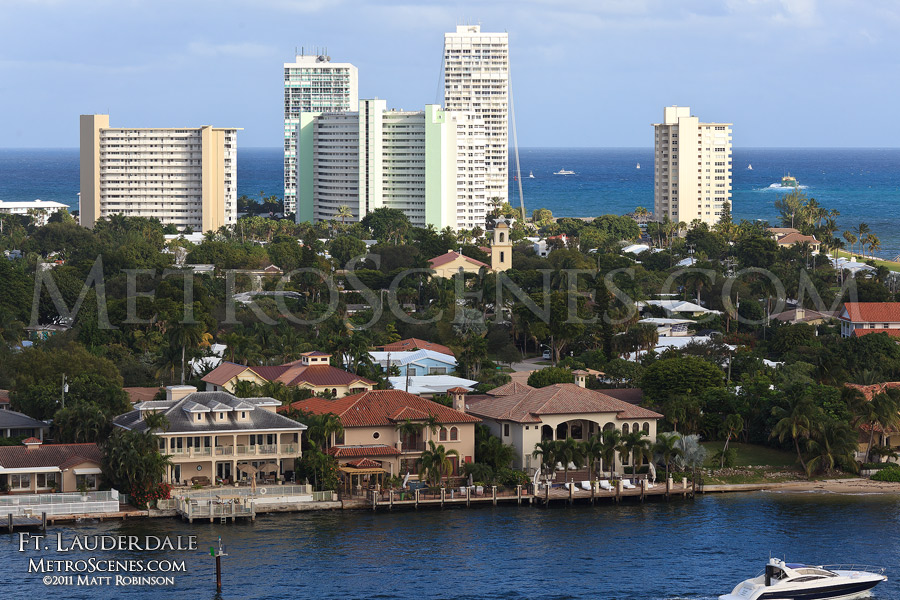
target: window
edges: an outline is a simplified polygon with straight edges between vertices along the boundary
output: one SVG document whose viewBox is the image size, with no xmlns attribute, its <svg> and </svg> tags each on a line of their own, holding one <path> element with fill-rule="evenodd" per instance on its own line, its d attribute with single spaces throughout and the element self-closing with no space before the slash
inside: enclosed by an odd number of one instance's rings
<svg viewBox="0 0 900 600">
<path fill-rule="evenodd" d="M 622 427 L 623 434 L 628 434 L 629 432 L 629 426 L 626 422 Z"/>
<path fill-rule="evenodd" d="M 450 432 L 450 441 L 458 441 L 458 428 L 456 427 L 451 427 Z"/>
<path fill-rule="evenodd" d="M 447 429 L 442 427 L 439 432 L 439 441 L 447 441 L 448 437 L 448 433 Z"/>
<path fill-rule="evenodd" d="M 10 474 L 8 477 L 8 485 L 11 490 L 22 489 L 30 489 L 31 485 L 31 474 Z"/>
<path fill-rule="evenodd" d="M 37 489 L 45 489 L 55 487 L 59 486 L 58 485 L 57 473 L 40 473 L 36 475 Z"/>
<path fill-rule="evenodd" d="M 507 424 L 504 424 L 503 431 L 504 432 L 503 435 L 505 436 L 509 436 L 510 434 L 510 426 L 507 422 Z"/>
<path fill-rule="evenodd" d="M 418 472 L 417 470 L 418 466 L 418 459 L 400 459 L 400 472 L 404 474 L 408 473 L 415 476 Z"/>
<path fill-rule="evenodd" d="M 650 424 L 646 421 L 643 425 L 642 430 L 644 434 L 649 436 L 650 430 Z"/>
<path fill-rule="evenodd" d="M 98 485 L 98 478 L 96 474 L 85 474 L 83 475 L 76 475 L 76 484 L 77 488 L 85 488 L 89 490 L 93 490 L 97 489 Z"/>
<path fill-rule="evenodd" d="M 376 432 L 378 431 L 374 432 L 373 433 L 373 439 L 379 439 L 380 437 L 380 432 Z"/>
</svg>

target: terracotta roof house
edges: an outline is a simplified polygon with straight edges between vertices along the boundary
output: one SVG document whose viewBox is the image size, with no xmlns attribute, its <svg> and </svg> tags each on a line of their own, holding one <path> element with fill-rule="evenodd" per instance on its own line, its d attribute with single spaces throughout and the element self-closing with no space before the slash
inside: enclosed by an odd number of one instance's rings
<svg viewBox="0 0 900 600">
<path fill-rule="evenodd" d="M 344 429 L 342 436 L 334 434 L 329 442 L 329 453 L 336 457 L 342 466 L 354 459 L 367 458 L 378 463 L 383 472 L 390 475 L 405 475 L 408 471 L 411 479 L 418 478 L 419 466 L 418 461 L 429 440 L 459 452 L 459 457 L 450 457 L 453 464 L 452 477 L 459 474 L 459 463 L 471 462 L 474 458 L 475 442 L 475 425 L 482 420 L 466 412 L 465 395 L 458 389 L 453 395 L 452 408 L 400 390 L 373 390 L 337 399 L 310 398 L 279 408 L 280 413 L 293 409 L 318 414 L 333 413 L 339 417 Z M 401 434 L 397 427 L 408 421 L 421 426 L 421 430 L 413 434 Z M 432 432 L 427 424 L 433 417 L 437 428 Z"/>
<path fill-rule="evenodd" d="M 537 389 L 520 383 L 510 383 L 490 391 L 486 395 L 470 396 L 466 399 L 468 412 L 482 418 L 493 434 L 517 449 L 513 467 L 530 470 L 538 468 L 540 463 L 532 457 L 535 445 L 543 440 L 556 440 L 571 437 L 579 441 L 586 440 L 604 429 L 616 428 L 625 433 L 641 431 L 652 440 L 656 437 L 657 422 L 663 415 L 618 398 L 608 392 L 620 395 L 622 391 L 606 390 L 591 390 L 583 387 L 585 377 L 579 377 L 579 384 L 556 384 Z M 614 468 L 621 468 L 618 457 Z M 637 394 L 632 391 L 627 394 L 632 398 Z"/>
<path fill-rule="evenodd" d="M 415 338 L 409 338 L 383 345 L 376 348 L 377 350 L 385 352 L 411 351 L 420 350 L 429 350 L 451 356 L 455 356 L 453 351 L 448 347 L 444 345 Z"/>
<path fill-rule="evenodd" d="M 8 390 L 0 389 L 0 410 L 6 410 L 10 409 L 10 399 Z"/>
<path fill-rule="evenodd" d="M 69 444 L 43 444 L 38 438 L 28 438 L 23 441 L 22 445 L 14 446 L 0 446 L 0 487 L 5 487 L 11 493 L 24 493 L 75 492 L 81 487 L 93 490 L 98 488 L 101 471 L 100 467 L 102 455 L 97 445 L 93 443 Z"/>
<path fill-rule="evenodd" d="M 886 333 L 892 337 L 900 338 L 900 302 L 846 302 L 843 307 L 838 317 L 841 322 L 841 331 L 842 337 L 857 337 L 873 333 Z"/>
<path fill-rule="evenodd" d="M 34 437 L 42 441 L 50 428 L 49 424 L 26 415 L 12 410 L 2 410 L 0 413 L 0 438 Z"/>
<path fill-rule="evenodd" d="M 300 441 L 306 426 L 276 412 L 280 402 L 272 398 L 239 398 L 225 391 L 198 392 L 194 386 L 167 386 L 165 401 L 148 401 L 137 403 L 134 410 L 114 418 L 113 425 L 128 430 L 143 431 L 147 429 L 145 416 L 150 413 L 162 412 L 168 420 L 167 429 L 155 432 L 162 439 L 161 450 L 171 456 L 171 465 L 167 468 L 166 481 L 178 485 L 187 485 L 194 482 L 208 485 L 217 479 L 230 482 L 250 476 L 262 481 L 294 471 L 294 460 L 301 456 Z"/>
<path fill-rule="evenodd" d="M 884 429 L 876 422 L 874 426 L 875 434 L 873 440 L 873 446 L 884 446 L 896 451 L 900 450 L 900 432 L 895 428 Z M 872 401 L 875 395 L 894 389 L 900 389 L 900 382 L 883 382 L 881 383 L 868 385 L 845 383 L 845 387 L 859 391 L 867 401 Z M 862 423 L 858 426 L 859 434 L 857 453 L 857 460 L 867 462 L 869 458 L 865 456 L 871 436 L 872 424 Z"/>
<path fill-rule="evenodd" d="M 451 278 L 461 271 L 468 273 L 478 273 L 482 267 L 487 270 L 491 270 L 491 266 L 455 251 L 450 251 L 445 254 L 429 260 L 429 265 L 437 277 Z"/>
<path fill-rule="evenodd" d="M 776 238 L 776 242 L 779 247 L 789 247 L 804 243 L 808 243 L 813 251 L 818 252 L 820 246 L 820 242 L 815 237 L 802 234 L 798 232 L 791 232 Z"/>
<path fill-rule="evenodd" d="M 207 391 L 223 391 L 233 392 L 238 381 L 249 381 L 258 385 L 277 380 L 287 386 L 295 386 L 309 389 L 314 393 L 330 392 L 335 397 L 368 390 L 376 385 L 372 381 L 330 365 L 331 354 L 318 351 L 303 353 L 299 360 L 276 366 L 247 366 L 225 361 L 202 378 L 206 385 Z"/>
<path fill-rule="evenodd" d="M 766 230 L 770 233 L 778 240 L 789 234 L 799 234 L 800 232 L 798 229 L 790 227 L 771 227 Z"/>
</svg>

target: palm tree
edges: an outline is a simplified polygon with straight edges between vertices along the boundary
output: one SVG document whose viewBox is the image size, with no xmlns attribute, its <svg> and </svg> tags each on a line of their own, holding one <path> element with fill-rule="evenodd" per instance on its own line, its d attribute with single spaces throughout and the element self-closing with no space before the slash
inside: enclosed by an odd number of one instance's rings
<svg viewBox="0 0 900 600">
<path fill-rule="evenodd" d="M 602 455 L 604 447 L 600 434 L 596 434 L 581 443 L 581 452 L 589 470 L 589 479 L 593 485 L 594 479 L 595 468 L 602 459 Z"/>
<path fill-rule="evenodd" d="M 396 425 L 396 429 L 400 435 L 401 443 L 404 447 L 410 443 L 415 443 L 416 439 L 425 428 L 425 424 L 421 423 L 414 423 L 409 418 Z"/>
<path fill-rule="evenodd" d="M 637 470 L 645 457 L 651 457 L 649 439 L 645 439 L 646 435 L 642 431 L 638 430 L 627 434 L 623 435 L 622 444 L 627 453 L 632 459 L 632 471 L 635 476 L 637 475 Z"/>
<path fill-rule="evenodd" d="M 558 441 L 556 452 L 556 457 L 558 461 L 563 463 L 565 480 L 568 481 L 568 472 L 570 464 L 574 464 L 576 469 L 581 467 L 584 459 L 580 445 L 572 437 L 568 437 L 564 440 Z"/>
<path fill-rule="evenodd" d="M 654 455 L 658 455 L 663 461 L 665 465 L 666 480 L 668 485 L 669 474 L 671 464 L 684 453 L 678 443 L 681 435 L 673 432 L 659 434 L 655 443 L 652 448 Z"/>
<path fill-rule="evenodd" d="M 863 403 L 860 409 L 860 415 L 869 424 L 870 434 L 866 454 L 866 461 L 871 461 L 871 456 L 875 431 L 878 426 L 883 432 L 896 428 L 900 423 L 900 402 L 886 393 L 879 393 L 874 395 L 871 401 Z"/>
<path fill-rule="evenodd" d="M 875 251 L 880 249 L 881 247 L 880 241 L 877 235 L 873 234 L 869 234 L 867 237 L 867 244 L 869 248 L 870 255 L 874 258 Z"/>
<path fill-rule="evenodd" d="M 549 439 L 547 439 L 535 444 L 535 448 L 532 453 L 532 457 L 536 459 L 540 459 L 542 467 L 553 474 L 557 460 L 556 452 L 557 448 L 557 441 Z"/>
<path fill-rule="evenodd" d="M 515 449 L 512 445 L 504 444 L 499 437 L 493 435 L 489 435 L 478 442 L 477 451 L 483 462 L 490 465 L 496 469 L 509 467 L 516 455 Z"/>
<path fill-rule="evenodd" d="M 427 481 L 435 486 L 439 485 L 442 479 L 450 475 L 454 466 L 450 458 L 452 456 L 459 457 L 459 452 L 454 449 L 448 450 L 442 445 L 437 445 L 431 440 L 428 441 L 429 448 L 423 452 L 418 461 L 421 465 Z"/>
<path fill-rule="evenodd" d="M 336 217 L 342 218 L 341 219 L 342 226 L 345 226 L 345 222 L 346 218 L 353 218 L 353 214 L 349 206 L 345 205 L 340 205 L 336 214 Z"/>
<path fill-rule="evenodd" d="M 602 431 L 602 445 L 601 456 L 603 461 L 609 468 L 610 477 L 613 477 L 615 465 L 615 455 L 621 444 L 621 439 L 622 435 L 621 431 L 613 427 L 611 427 Z"/>
<path fill-rule="evenodd" d="M 805 468 L 808 477 L 818 470 L 827 473 L 834 470 L 837 465 L 856 472 L 857 464 L 854 458 L 855 451 L 858 445 L 856 433 L 846 423 L 833 419 L 818 420 L 812 434 L 807 444 L 810 457 Z"/>
<path fill-rule="evenodd" d="M 186 371 L 187 367 L 186 358 L 186 350 L 189 346 L 192 348 L 197 347 L 203 340 L 204 330 L 200 324 L 194 323 L 177 322 L 170 325 L 169 338 L 172 344 L 181 347 L 181 378 L 180 383 L 184 386 L 186 379 Z"/>
<path fill-rule="evenodd" d="M 732 436 L 743 429 L 743 418 L 738 414 L 730 414 L 725 419 L 723 423 L 723 428 L 726 432 L 726 438 L 721 455 L 720 468 L 724 468 L 724 462 L 730 440 Z"/>
<path fill-rule="evenodd" d="M 773 416 L 778 417 L 779 421 L 772 430 L 770 437 L 778 437 L 780 442 L 789 436 L 793 439 L 798 458 L 804 471 L 808 470 L 800 449 L 800 439 L 808 439 L 812 430 L 812 425 L 816 415 L 815 407 L 810 399 L 804 394 L 791 395 L 789 408 L 774 407 L 772 411 Z"/>
<path fill-rule="evenodd" d="M 865 223 L 860 223 L 854 230 L 860 244 L 860 253 L 863 253 L 863 248 L 864 240 L 870 231 L 869 226 Z"/>
<path fill-rule="evenodd" d="M 856 235 L 850 230 L 846 230 L 842 234 L 844 238 L 850 246 L 850 252 L 852 256 L 853 250 L 858 239 Z"/>
</svg>

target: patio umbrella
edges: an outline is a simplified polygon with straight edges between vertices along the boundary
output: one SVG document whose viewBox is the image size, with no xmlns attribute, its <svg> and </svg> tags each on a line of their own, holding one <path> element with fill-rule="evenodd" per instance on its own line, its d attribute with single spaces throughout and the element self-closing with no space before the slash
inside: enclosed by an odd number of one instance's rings
<svg viewBox="0 0 900 600">
<path fill-rule="evenodd" d="M 402 482 L 401 488 L 405 489 L 407 486 L 410 477 L 410 473 L 408 470 Z"/>
<path fill-rule="evenodd" d="M 655 466 L 651 460 L 649 463 L 649 472 L 651 476 L 651 483 L 655 483 L 656 481 L 656 470 Z"/>
<path fill-rule="evenodd" d="M 278 465 L 272 462 L 268 462 L 258 467 L 258 472 L 265 473 L 270 473 L 274 472 L 277 473 L 279 469 Z"/>
<path fill-rule="evenodd" d="M 259 470 L 251 465 L 246 464 L 242 465 L 238 465 L 237 470 L 245 473 L 250 476 L 251 482 L 251 489 L 255 494 L 256 488 L 256 478 L 255 476 L 258 471 Z"/>
</svg>

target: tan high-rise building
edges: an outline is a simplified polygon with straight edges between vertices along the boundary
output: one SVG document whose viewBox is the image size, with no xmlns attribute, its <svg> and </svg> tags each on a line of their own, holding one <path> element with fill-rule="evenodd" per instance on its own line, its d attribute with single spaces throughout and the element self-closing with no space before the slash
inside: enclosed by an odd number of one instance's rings
<svg viewBox="0 0 900 600">
<path fill-rule="evenodd" d="M 689 107 L 665 106 L 663 123 L 655 123 L 654 217 L 660 221 L 667 215 L 673 222 L 683 222 L 689 225 L 696 219 L 711 225 L 719 221 L 725 201 L 731 204 L 732 160 L 732 136 L 731 123 L 701 123 L 697 117 L 691 115 Z"/>
<path fill-rule="evenodd" d="M 508 34 L 483 32 L 479 25 L 456 26 L 456 32 L 444 34 L 444 102 L 446 110 L 469 113 L 484 122 L 486 183 L 485 190 L 489 203 L 494 197 L 505 203 L 508 198 L 508 151 L 509 49 Z"/>
<path fill-rule="evenodd" d="M 164 224 L 172 224 L 182 230 L 187 227 L 204 232 L 235 224 L 237 212 L 237 167 L 236 140 L 237 128 L 216 128 L 209 126 L 197 128 L 110 128 L 108 115 L 80 115 L 80 224 L 90 229 L 98 219 L 118 214 L 159 219 Z"/>
</svg>

